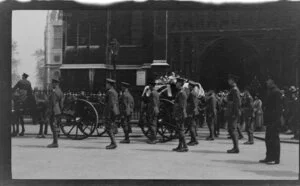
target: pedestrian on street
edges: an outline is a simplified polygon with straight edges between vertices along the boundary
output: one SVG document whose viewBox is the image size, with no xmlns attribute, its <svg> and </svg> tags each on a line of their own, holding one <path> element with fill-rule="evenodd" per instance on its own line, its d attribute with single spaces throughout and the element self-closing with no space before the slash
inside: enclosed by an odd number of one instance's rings
<svg viewBox="0 0 300 186">
<path fill-rule="evenodd" d="M 196 117 L 198 117 L 199 113 L 198 107 L 199 101 L 196 93 L 194 90 L 196 83 L 192 81 L 189 81 L 189 88 L 190 92 L 188 97 L 187 100 L 187 122 L 188 124 L 191 137 L 191 141 L 186 145 L 193 146 L 198 144 L 198 142 L 196 132 Z"/>
<path fill-rule="evenodd" d="M 179 91 L 176 96 L 175 99 L 174 104 L 173 115 L 175 119 L 177 130 L 177 131 L 179 138 L 179 143 L 178 147 L 173 149 L 173 151 L 182 152 L 187 152 L 188 150 L 188 148 L 185 140 L 184 131 L 185 127 L 184 126 L 185 121 L 187 117 L 186 106 L 187 108 L 187 96 L 186 92 L 183 88 L 184 83 L 184 79 L 180 78 L 177 78 L 176 86 Z"/>
<path fill-rule="evenodd" d="M 299 105 L 299 100 L 297 94 L 297 90 L 295 86 L 291 86 L 289 90 L 290 90 L 291 94 L 291 99 L 289 107 L 290 109 L 290 116 L 288 122 L 290 125 L 292 129 L 293 135 L 292 139 L 299 139 Z"/>
<path fill-rule="evenodd" d="M 266 150 L 266 155 L 265 159 L 259 161 L 259 162 L 264 163 L 269 163 L 274 162 L 275 164 L 279 164 L 280 162 L 280 140 L 279 136 L 280 128 L 281 121 L 280 120 L 282 109 L 282 94 L 280 90 L 277 86 L 274 81 L 271 77 L 268 77 L 266 82 L 268 90 L 267 97 L 265 104 L 265 120 L 264 124 L 266 125 L 266 132 L 265 136 Z"/>
<path fill-rule="evenodd" d="M 234 75 L 229 75 L 228 79 L 228 83 L 231 87 L 231 89 L 228 96 L 228 106 L 227 104 L 228 110 L 228 125 L 229 133 L 232 139 L 233 143 L 233 147 L 232 149 L 227 151 L 227 153 L 239 153 L 238 138 L 237 130 L 238 124 L 238 120 L 241 114 L 241 101 L 239 88 L 237 86 L 237 81 L 238 77 Z"/>
<path fill-rule="evenodd" d="M 48 107 L 49 102 L 48 97 L 46 93 L 41 91 L 42 90 L 37 90 L 39 91 L 35 91 L 34 94 L 37 106 L 37 119 L 40 125 L 39 134 L 38 132 L 37 138 L 45 138 L 45 135 L 48 127 L 49 117 L 49 105 Z"/>
<path fill-rule="evenodd" d="M 60 117 L 62 112 L 64 99 L 64 95 L 59 86 L 59 80 L 54 78 L 53 80 L 52 78 L 52 86 L 53 90 L 50 94 L 49 101 L 50 119 L 50 126 L 52 131 L 53 137 L 53 142 L 46 147 L 50 148 L 57 148 L 58 146 L 58 139 L 59 127 Z"/>
<path fill-rule="evenodd" d="M 156 84 L 155 81 L 156 80 L 149 80 L 149 82 L 148 84 L 150 89 L 149 102 L 147 105 L 147 121 L 150 126 L 149 127 L 150 132 L 151 136 L 149 140 L 146 142 L 149 144 L 156 144 L 157 142 L 157 124 L 158 120 L 159 108 L 160 104 L 159 95 L 156 89 L 154 88 Z"/>
<path fill-rule="evenodd" d="M 206 140 L 213 141 L 215 136 L 215 121 L 217 114 L 217 102 L 215 94 L 213 90 L 210 90 L 208 93 L 207 102 L 206 100 L 207 105 L 206 107 L 207 123 L 209 130 L 210 134 L 206 139 Z"/>
<path fill-rule="evenodd" d="M 254 144 L 254 139 L 253 135 L 254 127 L 253 117 L 254 119 L 253 103 L 253 99 L 249 91 L 247 90 L 245 90 L 244 93 L 244 99 L 245 99 L 243 111 L 244 111 L 244 118 L 246 129 L 246 131 L 248 135 L 248 141 L 243 144 L 251 145 Z"/>
<path fill-rule="evenodd" d="M 122 127 L 125 135 L 125 139 L 119 142 L 122 143 L 130 143 L 129 134 L 130 132 L 131 134 L 131 126 L 130 122 L 131 118 L 134 108 L 134 100 L 129 90 L 130 84 L 125 82 L 121 82 L 122 95 L 120 97 L 120 107 L 121 125 Z"/>
<path fill-rule="evenodd" d="M 114 124 L 116 119 L 119 115 L 120 114 L 119 107 L 118 98 L 118 94 L 114 88 L 116 81 L 111 79 L 106 79 L 106 91 L 107 89 L 105 96 L 105 104 L 103 114 L 105 125 L 106 130 L 109 136 L 111 141 L 110 145 L 106 146 L 106 149 L 113 149 L 117 148 L 117 145 L 115 139 L 114 128 Z"/>
<path fill-rule="evenodd" d="M 254 117 L 255 125 L 254 125 L 256 129 L 256 130 L 261 131 L 263 128 L 263 116 L 262 103 L 261 98 L 260 100 L 257 93 L 254 97 L 254 101 L 253 105 L 254 111 Z"/>
</svg>

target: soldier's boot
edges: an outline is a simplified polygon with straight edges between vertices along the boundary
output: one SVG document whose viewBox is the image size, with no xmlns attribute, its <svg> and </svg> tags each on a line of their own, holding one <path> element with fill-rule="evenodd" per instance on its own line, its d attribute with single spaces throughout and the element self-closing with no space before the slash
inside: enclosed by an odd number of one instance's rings
<svg viewBox="0 0 300 186">
<path fill-rule="evenodd" d="M 128 127 L 124 127 L 123 130 L 124 130 L 125 138 L 124 140 L 120 141 L 120 143 L 125 143 L 129 144 L 130 143 L 129 136 L 129 132 Z"/>
<path fill-rule="evenodd" d="M 192 146 L 199 144 L 198 143 L 198 141 L 196 137 L 196 131 L 194 127 L 193 130 L 192 128 L 190 132 L 191 134 L 191 140 L 188 144 L 187 142 L 187 145 Z"/>
<path fill-rule="evenodd" d="M 239 153 L 238 140 L 238 136 L 234 134 L 232 136 L 233 146 L 235 146 L 231 149 L 226 152 L 228 153 Z"/>
<path fill-rule="evenodd" d="M 254 134 L 249 134 L 248 139 L 248 141 L 243 144 L 250 145 L 254 144 L 253 135 Z"/>
<path fill-rule="evenodd" d="M 182 149 L 182 144 L 181 139 L 179 139 L 179 143 L 177 147 L 172 149 L 174 151 L 179 151 L 177 150 Z"/>
<path fill-rule="evenodd" d="M 182 148 L 180 148 L 176 151 L 179 152 L 188 152 L 188 149 L 185 138 L 183 136 L 181 140 L 182 142 Z"/>
<path fill-rule="evenodd" d="M 132 133 L 132 128 L 130 124 L 129 123 L 129 128 L 128 132 L 131 133 Z"/>
<path fill-rule="evenodd" d="M 113 129 L 109 129 L 111 130 L 108 130 L 108 134 L 111 140 L 111 144 L 107 146 L 106 145 L 106 149 L 113 149 L 117 148 L 117 147 L 114 134 L 113 131 Z"/>
<path fill-rule="evenodd" d="M 46 147 L 50 148 L 58 148 L 58 136 L 56 127 L 53 127 L 53 131 L 52 129 L 53 135 L 53 142 Z"/>
</svg>

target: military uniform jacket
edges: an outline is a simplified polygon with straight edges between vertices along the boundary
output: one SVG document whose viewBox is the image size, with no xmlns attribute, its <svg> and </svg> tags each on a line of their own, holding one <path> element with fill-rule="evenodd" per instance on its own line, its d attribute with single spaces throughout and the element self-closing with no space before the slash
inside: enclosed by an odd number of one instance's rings
<svg viewBox="0 0 300 186">
<path fill-rule="evenodd" d="M 109 118 L 117 116 L 120 114 L 119 107 L 118 98 L 118 94 L 114 88 L 110 88 L 112 89 L 107 90 L 105 97 L 105 104 L 103 116 L 106 118 Z"/>
<path fill-rule="evenodd" d="M 198 107 L 199 103 L 199 98 L 198 100 L 196 92 L 192 91 L 191 91 L 188 96 L 187 101 L 187 115 L 190 116 L 195 116 L 199 115 L 199 111 Z"/>
<path fill-rule="evenodd" d="M 230 91 L 228 95 L 227 102 L 227 116 L 230 117 L 239 117 L 241 114 L 241 103 L 240 92 L 237 86 L 234 86 Z"/>
<path fill-rule="evenodd" d="M 155 90 L 153 90 L 150 94 L 149 98 L 149 102 L 147 106 L 147 113 L 153 116 L 153 115 L 157 116 L 159 112 L 159 108 L 160 104 L 159 95 L 157 91 Z"/>
<path fill-rule="evenodd" d="M 58 87 L 56 87 L 51 94 L 49 98 L 49 103 L 51 111 L 53 115 L 58 115 L 62 113 L 63 103 L 64 99 L 64 95 L 60 88 Z"/>
<path fill-rule="evenodd" d="M 254 110 L 253 109 L 253 98 L 251 96 L 247 95 L 244 99 L 245 99 L 244 101 L 243 108 L 243 112 L 245 117 L 252 117 L 253 115 Z"/>
<path fill-rule="evenodd" d="M 128 116 L 132 114 L 134 109 L 134 100 L 132 96 L 128 90 L 127 90 L 125 91 L 124 91 L 120 98 L 120 109 L 121 115 Z"/>
<path fill-rule="evenodd" d="M 187 116 L 186 108 L 187 106 L 187 95 L 185 90 L 183 89 L 181 89 L 177 94 L 175 98 L 173 113 L 174 116 L 176 120 L 181 119 L 185 119 Z"/>
<path fill-rule="evenodd" d="M 282 94 L 280 90 L 275 86 L 269 90 L 265 104 L 265 108 L 264 117 L 265 122 L 263 122 L 267 125 L 275 125 L 281 123 L 277 121 L 281 120 L 280 119 L 282 111 Z"/>
<path fill-rule="evenodd" d="M 213 94 L 210 96 L 209 97 L 207 101 L 206 112 L 208 117 L 215 117 L 217 114 L 217 100 L 215 95 Z"/>
</svg>

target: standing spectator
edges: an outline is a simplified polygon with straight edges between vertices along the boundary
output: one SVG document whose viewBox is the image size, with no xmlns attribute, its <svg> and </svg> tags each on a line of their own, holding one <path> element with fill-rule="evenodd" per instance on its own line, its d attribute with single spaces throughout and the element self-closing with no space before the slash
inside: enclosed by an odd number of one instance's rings
<svg viewBox="0 0 300 186">
<path fill-rule="evenodd" d="M 228 113 L 228 126 L 229 132 L 233 142 L 233 147 L 232 149 L 227 151 L 227 153 L 239 153 L 238 140 L 237 128 L 238 126 L 238 118 L 240 117 L 241 113 L 241 103 L 240 92 L 237 86 L 236 80 L 237 82 L 237 76 L 231 75 L 229 75 L 228 79 L 228 83 L 231 87 L 230 94 L 229 92 L 228 99 L 228 107 L 227 105 Z"/>
<path fill-rule="evenodd" d="M 208 92 L 207 103 L 206 111 L 207 119 L 207 124 L 209 129 L 210 135 L 205 139 L 210 141 L 214 140 L 215 132 L 215 121 L 217 113 L 216 107 L 217 102 L 215 94 L 213 90 L 211 90 Z"/>
<path fill-rule="evenodd" d="M 290 124 L 294 137 L 293 135 L 292 139 L 299 139 L 299 100 L 297 94 L 297 90 L 293 85 L 289 90 L 291 94 L 291 99 L 289 107 L 290 109 L 290 116 L 288 120 L 289 126 Z"/>
<path fill-rule="evenodd" d="M 254 114 L 254 119 L 255 123 L 254 125 L 256 129 L 256 130 L 261 131 L 263 128 L 263 115 L 262 102 L 259 98 L 257 93 L 254 98 L 253 106 Z"/>
<path fill-rule="evenodd" d="M 244 120 L 246 125 L 246 129 L 248 136 L 248 141 L 243 144 L 252 144 L 254 143 L 253 134 L 254 129 L 253 116 L 254 115 L 253 110 L 253 99 L 249 91 L 247 90 L 245 90 L 244 95 L 245 102 L 243 112 L 244 110 Z"/>
<path fill-rule="evenodd" d="M 268 88 L 268 92 L 266 101 L 265 106 L 265 120 L 264 124 L 266 125 L 266 133 L 265 137 L 266 149 L 266 155 L 265 159 L 258 161 L 261 163 L 268 163 L 275 162 L 275 164 L 279 164 L 280 162 L 280 141 L 279 137 L 280 127 L 280 119 L 282 111 L 282 94 L 272 78 L 269 77 L 266 82 Z"/>
</svg>

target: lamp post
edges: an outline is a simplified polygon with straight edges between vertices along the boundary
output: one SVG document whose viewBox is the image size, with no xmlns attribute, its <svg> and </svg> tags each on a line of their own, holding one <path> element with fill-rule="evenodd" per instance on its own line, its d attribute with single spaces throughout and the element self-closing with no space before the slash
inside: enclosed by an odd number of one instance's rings
<svg viewBox="0 0 300 186">
<path fill-rule="evenodd" d="M 116 75 L 116 57 L 118 54 L 120 45 L 118 41 L 116 41 L 118 40 L 114 38 L 110 43 L 110 48 L 111 58 L 113 66 L 113 71 L 114 69 L 113 75 L 113 77 L 116 81 L 117 76 Z"/>
</svg>

